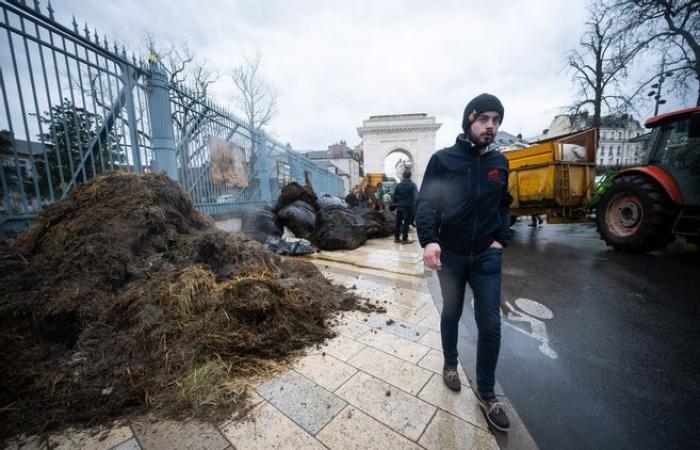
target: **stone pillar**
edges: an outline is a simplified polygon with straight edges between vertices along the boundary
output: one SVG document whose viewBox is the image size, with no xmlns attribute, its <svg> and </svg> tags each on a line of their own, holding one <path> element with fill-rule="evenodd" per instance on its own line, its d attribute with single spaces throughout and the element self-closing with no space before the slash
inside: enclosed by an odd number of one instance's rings
<svg viewBox="0 0 700 450">
<path fill-rule="evenodd" d="M 150 75 L 146 81 L 149 117 L 151 128 L 151 144 L 154 157 L 154 170 L 163 172 L 174 181 L 178 181 L 179 177 L 171 108 L 167 75 L 159 63 L 150 63 Z"/>
</svg>

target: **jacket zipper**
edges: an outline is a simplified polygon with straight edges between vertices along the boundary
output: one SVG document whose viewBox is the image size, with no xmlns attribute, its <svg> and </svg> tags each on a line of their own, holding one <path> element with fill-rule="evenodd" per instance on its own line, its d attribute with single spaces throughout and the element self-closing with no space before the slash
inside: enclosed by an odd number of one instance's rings
<svg viewBox="0 0 700 450">
<path fill-rule="evenodd" d="M 477 221 L 478 201 L 480 194 L 480 182 L 479 184 L 480 176 L 480 155 L 477 155 L 477 168 L 475 180 L 476 184 L 476 198 L 474 204 L 474 224 L 472 241 L 471 252 L 471 256 L 474 256 L 477 227 Z"/>
</svg>

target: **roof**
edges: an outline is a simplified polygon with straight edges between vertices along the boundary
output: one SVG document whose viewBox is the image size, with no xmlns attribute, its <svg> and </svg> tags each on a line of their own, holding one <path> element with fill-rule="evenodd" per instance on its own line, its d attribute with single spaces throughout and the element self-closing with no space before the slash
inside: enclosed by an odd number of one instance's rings
<svg viewBox="0 0 700 450">
<path fill-rule="evenodd" d="M 697 107 L 688 108 L 675 111 L 655 116 L 648 119 L 645 123 L 645 127 L 650 128 L 654 127 L 666 122 L 670 121 L 674 119 L 684 118 L 685 116 L 689 116 L 693 113 L 700 112 L 700 106 L 695 106 Z"/>
<path fill-rule="evenodd" d="M 369 120 L 376 119 L 392 118 L 413 117 L 427 117 L 427 113 L 409 113 L 407 114 L 398 114 L 380 115 L 376 115 L 370 116 Z"/>
</svg>

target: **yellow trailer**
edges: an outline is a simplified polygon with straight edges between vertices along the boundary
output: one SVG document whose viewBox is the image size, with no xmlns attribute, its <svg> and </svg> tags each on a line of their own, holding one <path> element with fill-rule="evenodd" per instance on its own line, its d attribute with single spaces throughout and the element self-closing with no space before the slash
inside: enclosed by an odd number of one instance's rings
<svg viewBox="0 0 700 450">
<path fill-rule="evenodd" d="M 546 214 L 548 222 L 555 223 L 585 221 L 585 208 L 590 204 L 594 188 L 596 159 L 597 131 L 592 128 L 546 140 L 529 147 L 503 152 L 509 162 L 510 169 L 509 184 L 509 191 L 513 198 L 511 208 L 513 216 L 540 214 Z"/>
</svg>

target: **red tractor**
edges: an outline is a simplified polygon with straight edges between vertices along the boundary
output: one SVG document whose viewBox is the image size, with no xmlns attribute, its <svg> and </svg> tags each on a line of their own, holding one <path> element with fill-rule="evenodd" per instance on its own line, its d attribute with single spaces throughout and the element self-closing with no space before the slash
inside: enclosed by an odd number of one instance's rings
<svg viewBox="0 0 700 450">
<path fill-rule="evenodd" d="M 649 252 L 662 249 L 680 235 L 694 244 L 700 243 L 700 106 L 651 117 L 644 125 L 653 130 L 649 142 L 649 159 L 646 165 L 623 170 L 615 176 L 612 184 L 602 195 L 597 205 L 597 228 L 603 240 L 617 250 L 629 252 Z"/>
</svg>

